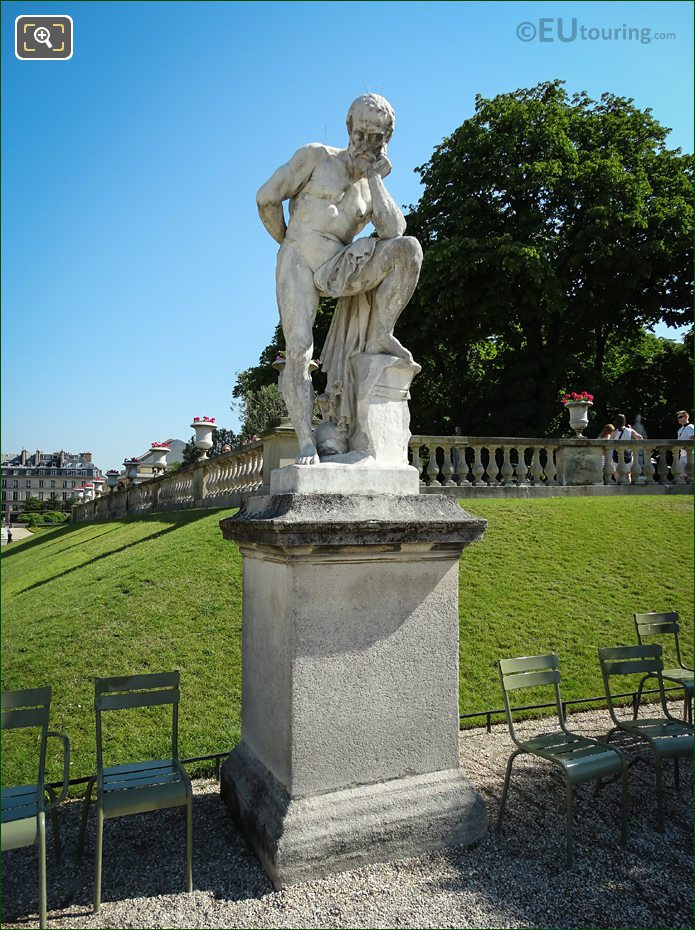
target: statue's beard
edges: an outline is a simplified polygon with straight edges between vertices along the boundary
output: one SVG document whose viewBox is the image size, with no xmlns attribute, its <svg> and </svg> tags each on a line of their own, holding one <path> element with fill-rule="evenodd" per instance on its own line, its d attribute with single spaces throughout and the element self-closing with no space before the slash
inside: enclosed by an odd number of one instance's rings
<svg viewBox="0 0 695 930">
<path fill-rule="evenodd" d="M 385 147 L 380 148 L 376 153 L 371 149 L 363 144 L 354 144 L 350 143 L 348 146 L 348 153 L 353 166 L 364 173 L 380 157 L 385 154 Z"/>
</svg>

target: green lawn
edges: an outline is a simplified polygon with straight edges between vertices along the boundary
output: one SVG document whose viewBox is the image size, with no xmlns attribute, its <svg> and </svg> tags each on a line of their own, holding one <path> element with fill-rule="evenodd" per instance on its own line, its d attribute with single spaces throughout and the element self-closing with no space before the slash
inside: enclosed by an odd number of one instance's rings
<svg viewBox="0 0 695 930">
<path fill-rule="evenodd" d="M 94 766 L 93 678 L 100 676 L 179 668 L 182 673 L 181 754 L 189 757 L 228 749 L 239 740 L 240 698 L 241 558 L 235 545 L 222 539 L 217 522 L 230 511 L 182 511 L 164 515 L 73 525 L 12 544 L 2 550 L 3 688 L 18 688 L 50 683 L 54 690 L 51 726 L 69 733 L 73 750 L 72 777 L 89 774 Z M 692 499 L 686 496 L 627 498 L 592 498 L 473 502 L 466 508 L 490 522 L 483 541 L 466 549 L 461 564 L 461 713 L 501 706 L 495 663 L 497 657 L 555 650 L 561 657 L 565 698 L 601 694 L 596 646 L 634 642 L 631 612 L 654 609 L 680 611 L 687 655 L 692 656 L 693 590 Z M 167 752 L 164 744 L 153 745 L 146 717 L 122 736 L 119 751 L 127 747 L 154 755 Z M 34 778 L 21 753 L 3 755 L 3 783 Z M 54 756 L 50 775 L 59 777 Z"/>
<path fill-rule="evenodd" d="M 598 647 L 636 643 L 632 613 L 676 610 L 680 616 L 684 651 L 690 660 L 693 655 L 693 500 L 688 496 L 553 498 L 534 500 L 480 500 L 463 506 L 470 512 L 489 521 L 482 542 L 466 549 L 462 557 L 460 572 L 460 713 L 502 706 L 496 662 L 499 657 L 555 652 L 561 660 L 563 698 L 570 699 L 604 694 L 597 654 Z"/>
</svg>

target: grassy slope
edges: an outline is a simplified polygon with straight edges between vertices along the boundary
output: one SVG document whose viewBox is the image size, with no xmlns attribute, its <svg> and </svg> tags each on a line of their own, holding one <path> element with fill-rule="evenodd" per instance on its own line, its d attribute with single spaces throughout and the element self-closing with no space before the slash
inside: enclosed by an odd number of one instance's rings
<svg viewBox="0 0 695 930">
<path fill-rule="evenodd" d="M 598 647 L 636 643 L 632 613 L 677 610 L 680 615 L 684 653 L 693 658 L 693 504 L 691 497 L 556 498 L 537 500 L 481 500 L 466 505 L 470 512 L 489 521 L 483 541 L 465 550 L 460 568 L 461 670 L 460 712 L 464 713 L 502 705 L 495 662 L 500 657 L 555 652 L 561 660 L 563 698 L 596 696 L 604 693 L 596 652 Z"/>
<path fill-rule="evenodd" d="M 177 668 L 182 670 L 181 753 L 188 757 L 230 748 L 239 738 L 240 690 L 241 560 L 236 546 L 222 539 L 217 523 L 228 511 L 184 511 L 165 515 L 71 526 L 3 548 L 3 688 L 14 688 L 49 683 L 54 687 L 52 726 L 70 733 L 73 750 L 72 776 L 88 774 L 93 767 L 93 677 Z M 467 549 L 461 563 L 461 712 L 501 706 L 495 664 L 499 656 L 555 650 L 561 656 L 566 698 L 601 694 L 595 647 L 634 641 L 631 612 L 671 608 L 680 611 L 688 655 L 692 655 L 692 499 L 685 497 L 477 501 L 467 508 L 490 522 L 483 541 Z M 153 747 L 145 721 L 127 730 L 124 740 L 134 752 L 167 753 L 164 744 Z M 32 775 L 8 758 L 10 780 Z"/>
</svg>

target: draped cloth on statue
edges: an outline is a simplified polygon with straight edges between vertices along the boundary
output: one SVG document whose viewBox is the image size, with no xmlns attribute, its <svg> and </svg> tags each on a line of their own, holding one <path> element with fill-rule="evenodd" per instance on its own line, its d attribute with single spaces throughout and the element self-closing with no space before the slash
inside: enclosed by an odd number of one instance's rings
<svg viewBox="0 0 695 930">
<path fill-rule="evenodd" d="M 349 296 L 342 296 L 351 288 L 362 268 L 372 259 L 378 238 L 361 238 L 345 247 L 315 272 L 314 281 L 320 292 L 339 299 L 321 355 L 321 366 L 327 377 L 326 393 L 336 404 L 335 412 L 339 429 L 349 434 L 354 430 L 357 397 L 354 374 L 350 363 L 353 354 L 365 352 L 368 329 L 373 302 L 374 290 Z"/>
</svg>

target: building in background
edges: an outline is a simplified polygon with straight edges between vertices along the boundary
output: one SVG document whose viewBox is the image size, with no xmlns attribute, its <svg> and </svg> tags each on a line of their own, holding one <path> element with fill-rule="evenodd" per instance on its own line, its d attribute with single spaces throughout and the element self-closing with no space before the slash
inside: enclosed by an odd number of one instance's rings
<svg viewBox="0 0 695 930">
<path fill-rule="evenodd" d="M 155 464 L 161 455 L 152 448 L 130 460 L 137 462 L 137 476 L 136 481 L 143 481 L 154 477 L 156 473 Z M 166 467 L 170 468 L 174 463 L 183 463 L 184 453 L 187 443 L 179 439 L 168 439 L 163 442 L 168 448 L 166 455 Z M 118 488 L 123 489 L 130 485 L 124 468 L 119 476 Z"/>
<path fill-rule="evenodd" d="M 54 500 L 58 509 L 71 498 L 76 497 L 75 488 L 102 476 L 101 470 L 92 461 L 91 452 L 72 453 L 63 451 L 51 453 L 43 453 L 39 450 L 32 454 L 23 449 L 20 453 L 2 453 L 2 516 L 9 524 L 22 510 L 25 502 L 32 497 L 43 501 Z"/>
</svg>

